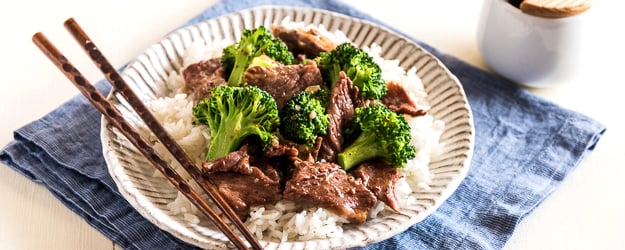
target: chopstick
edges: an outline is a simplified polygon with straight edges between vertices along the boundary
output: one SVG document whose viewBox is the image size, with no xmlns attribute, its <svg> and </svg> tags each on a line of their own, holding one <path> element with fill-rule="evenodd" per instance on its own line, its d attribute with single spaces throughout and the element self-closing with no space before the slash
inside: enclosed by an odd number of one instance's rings
<svg viewBox="0 0 625 250">
<path fill-rule="evenodd" d="M 205 177 L 195 165 L 193 161 L 166 131 L 143 103 L 130 88 L 128 85 L 84 31 L 72 17 L 65 22 L 65 27 L 82 46 L 85 51 L 106 77 L 116 89 L 128 102 L 152 131 L 156 136 L 189 174 L 209 196 L 220 209 L 242 234 L 244 238 L 249 241 L 253 249 L 262 249 L 260 244 L 239 218 L 236 213 L 227 203 L 209 179 L 211 177 Z"/>
<path fill-rule="evenodd" d="M 228 226 L 220 215 L 216 213 L 186 181 L 167 163 L 155 151 L 123 117 L 119 111 L 99 92 L 95 89 L 56 47 L 41 33 L 36 33 L 33 37 L 33 41 L 42 51 L 67 77 L 105 118 L 123 134 L 169 181 L 203 213 L 212 220 L 215 224 L 238 249 L 247 249 L 246 245 Z M 248 242 L 252 249 L 262 249 L 260 244 L 243 223 L 214 186 L 208 176 L 203 176 L 190 158 L 166 131 L 126 83 L 120 75 L 99 50 L 74 19 L 70 18 L 65 22 L 65 26 L 109 80 L 118 93 L 122 95 L 151 130 L 188 173 L 209 196 L 226 217 L 234 224 Z"/>
</svg>

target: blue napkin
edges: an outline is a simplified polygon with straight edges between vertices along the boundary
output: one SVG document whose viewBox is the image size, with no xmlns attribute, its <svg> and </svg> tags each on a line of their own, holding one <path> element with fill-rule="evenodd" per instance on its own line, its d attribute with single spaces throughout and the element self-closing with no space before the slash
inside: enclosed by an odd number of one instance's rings
<svg viewBox="0 0 625 250">
<path fill-rule="evenodd" d="M 395 237 L 366 247 L 367 249 L 498 249 L 503 247 L 519 222 L 544 200 L 593 148 L 605 130 L 605 126 L 582 114 L 565 109 L 535 96 L 505 80 L 420 43 L 424 47 L 440 59 L 462 82 L 472 108 L 476 131 L 475 150 L 470 171 L 455 193 L 432 215 Z M 125 249 L 185 249 L 193 247 L 162 231 L 147 221 L 122 198 L 106 169 L 99 138 L 100 114 L 81 96 L 77 96 L 42 118 L 15 131 L 14 140 L 0 152 L 0 161 L 46 187 L 70 209 L 82 217 L 90 224 Z M 254 6 L 272 4 L 317 7 L 384 24 L 378 20 L 341 2 L 332 0 L 246 1 L 220 1 L 186 24 L 190 25 L 207 19 Z M 105 93 L 110 90 L 109 82 L 101 81 L 96 86 Z"/>
</svg>

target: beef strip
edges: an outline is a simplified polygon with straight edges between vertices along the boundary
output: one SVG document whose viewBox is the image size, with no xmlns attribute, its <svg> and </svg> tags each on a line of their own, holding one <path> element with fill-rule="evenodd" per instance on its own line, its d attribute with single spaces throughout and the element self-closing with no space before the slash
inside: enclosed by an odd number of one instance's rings
<svg viewBox="0 0 625 250">
<path fill-rule="evenodd" d="M 250 156 L 247 151 L 247 146 L 245 145 L 240 148 L 242 149 L 232 152 L 225 156 L 208 162 L 204 162 L 203 165 L 205 171 L 213 173 L 216 172 L 234 172 L 248 175 L 252 173 L 252 168 L 250 165 Z"/>
<path fill-rule="evenodd" d="M 352 83 L 350 79 L 346 76 L 344 72 L 340 72 L 339 77 L 333 88 L 329 98 L 328 105 L 326 111 L 329 116 L 329 120 L 327 134 L 323 139 L 318 154 L 318 159 L 324 160 L 327 162 L 334 162 L 337 154 L 342 151 L 342 147 L 344 140 L 342 132 L 351 121 L 354 113 L 354 100 L 356 100 L 359 95 L 358 90 Z"/>
<path fill-rule="evenodd" d="M 395 82 L 389 81 L 387 84 L 387 94 L 381 99 L 382 103 L 386 106 L 391 110 L 399 114 L 407 114 L 413 116 L 422 116 L 426 114 L 426 110 L 418 109 L 414 101 L 410 97 L 407 92 L 402 86 Z"/>
<path fill-rule="evenodd" d="M 288 158 L 298 157 L 299 152 L 297 148 L 293 146 L 284 144 L 279 144 L 279 145 L 271 147 L 264 151 L 263 154 L 265 158 L 270 158 L 284 156 Z"/>
<path fill-rule="evenodd" d="M 284 26 L 272 25 L 272 33 L 284 42 L 292 53 L 296 55 L 303 54 L 308 58 L 315 58 L 322 52 L 330 51 L 336 47 L 336 44 L 328 38 L 322 35 L 315 28 L 303 29 L 304 28 L 296 29 L 288 29 Z"/>
<path fill-rule="evenodd" d="M 398 200 L 395 192 L 396 184 L 400 177 L 401 177 L 397 169 L 388 164 L 381 161 L 366 161 L 351 171 L 350 172 L 354 177 L 361 180 L 364 185 L 376 195 L 377 199 L 383 202 L 397 212 L 399 209 Z"/>
<path fill-rule="evenodd" d="M 220 193 L 241 219 L 248 217 L 250 207 L 263 204 L 276 202 L 281 200 L 281 187 L 279 181 L 271 178 L 257 167 L 252 167 L 252 173 L 248 175 L 232 172 L 218 172 L 210 174 L 210 176 Z"/>
<path fill-rule="evenodd" d="M 286 144 L 282 144 L 277 145 L 265 150 L 260 154 L 256 157 L 251 158 L 253 165 L 261 166 L 266 165 L 270 165 L 274 168 L 278 170 L 277 174 L 279 174 L 280 182 L 281 187 L 284 188 L 286 182 L 292 174 L 292 170 L 294 167 L 294 162 L 300 159 L 299 156 L 300 152 L 294 145 Z"/>
<path fill-rule="evenodd" d="M 316 140 L 314 145 L 312 149 L 311 156 L 314 161 L 317 161 L 319 158 L 319 153 L 321 149 L 321 147 L 323 143 L 323 137 L 319 136 Z"/>
<path fill-rule="evenodd" d="M 246 218 L 249 212 L 250 207 L 257 205 L 276 202 L 282 199 L 282 188 L 280 184 L 280 176 L 275 168 L 270 164 L 256 164 L 256 166 L 250 166 L 250 156 L 243 147 L 241 150 L 235 151 L 222 158 L 203 164 L 206 168 L 204 174 L 209 176 L 220 193 L 237 214 L 242 218 Z"/>
<path fill-rule="evenodd" d="M 185 81 L 185 86 L 188 93 L 194 95 L 194 100 L 201 100 L 209 96 L 211 90 L 215 87 L 226 85 L 227 81 L 223 77 L 223 73 L 224 69 L 221 64 L 221 58 L 212 58 L 212 59 L 201 61 L 187 66 L 183 71 L 183 77 Z"/>
<path fill-rule="evenodd" d="M 375 195 L 363 185 L 343 170 L 337 164 L 326 162 L 296 161 L 292 178 L 287 181 L 283 195 L 284 199 L 292 201 L 305 206 L 313 206 L 325 208 L 331 211 L 353 223 L 361 223 L 365 221 L 371 208 L 375 205 L 376 201 Z"/>
<path fill-rule="evenodd" d="M 277 108 L 281 110 L 284 105 L 293 95 L 306 89 L 307 87 L 317 85 L 322 86 L 323 82 L 321 74 L 314 61 L 310 61 L 306 64 L 301 64 L 281 66 L 271 68 L 256 66 L 248 68 L 244 74 L 244 80 L 247 84 L 256 86 L 261 89 L 266 91 L 276 99 Z"/>
</svg>

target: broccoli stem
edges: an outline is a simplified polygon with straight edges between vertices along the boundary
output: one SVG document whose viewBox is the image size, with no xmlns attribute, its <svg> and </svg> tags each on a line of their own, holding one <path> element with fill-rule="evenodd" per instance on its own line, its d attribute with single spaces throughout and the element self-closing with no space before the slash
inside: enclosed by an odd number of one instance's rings
<svg viewBox="0 0 625 250">
<path fill-rule="evenodd" d="M 229 153 L 237 150 L 245 138 L 249 135 L 254 134 L 253 130 L 257 127 L 241 127 L 242 121 L 244 118 L 242 113 L 237 112 L 229 115 L 224 122 L 220 123 L 218 130 L 214 133 L 211 134 L 210 143 L 206 157 L 206 161 L 209 161 L 223 157 Z"/>
<path fill-rule="evenodd" d="M 333 87 L 334 89 L 334 84 L 338 81 L 340 72 L 341 70 L 340 66 L 337 64 L 335 64 L 331 66 L 333 68 L 329 69 L 330 75 L 329 73 L 330 81 L 328 86 L 332 89 Z"/>
<path fill-rule="evenodd" d="M 337 156 L 337 161 L 340 166 L 346 171 L 364 161 L 378 157 L 384 156 L 384 152 L 381 150 L 381 146 L 378 141 L 376 136 L 367 132 L 363 132 L 353 143 Z"/>
<path fill-rule="evenodd" d="M 250 65 L 247 67 L 250 68 L 256 66 L 258 66 L 268 68 L 273 68 L 277 66 L 277 62 L 269 57 L 265 55 L 261 55 L 261 56 L 254 57 L 251 61 Z"/>
<path fill-rule="evenodd" d="M 244 73 L 247 68 L 251 62 L 252 57 L 251 54 L 252 50 L 251 46 L 247 46 L 246 48 L 242 48 L 240 54 L 236 55 L 235 59 L 235 63 L 232 71 L 229 77 L 228 81 L 228 85 L 237 87 L 243 85 L 243 79 Z"/>
</svg>

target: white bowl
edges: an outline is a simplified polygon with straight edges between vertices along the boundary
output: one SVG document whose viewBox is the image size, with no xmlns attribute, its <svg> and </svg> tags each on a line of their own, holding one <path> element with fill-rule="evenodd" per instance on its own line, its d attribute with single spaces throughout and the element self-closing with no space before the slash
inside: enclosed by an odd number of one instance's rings
<svg viewBox="0 0 625 250">
<path fill-rule="evenodd" d="M 372 219 L 361 225 L 346 227 L 343 237 L 324 240 L 296 241 L 279 242 L 262 240 L 261 244 L 267 249 L 318 249 L 347 248 L 371 244 L 391 237 L 419 222 L 435 211 L 458 186 L 468 171 L 474 143 L 474 131 L 471 111 L 462 87 L 457 78 L 449 72 L 441 62 L 415 43 L 373 23 L 318 9 L 268 6 L 245 10 L 203 22 L 174 32 L 139 56 L 122 74 L 143 101 L 152 100 L 161 95 L 164 81 L 170 71 L 181 68 L 183 51 L 196 40 L 210 41 L 223 39 L 236 40 L 243 29 L 278 23 L 288 15 L 292 21 L 302 21 L 312 24 L 323 24 L 330 30 L 341 29 L 356 44 L 364 45 L 379 44 L 383 47 L 382 56 L 388 59 L 398 59 L 404 69 L 416 67 L 416 73 L 421 79 L 428 94 L 428 101 L 432 107 L 429 113 L 446 124 L 440 140 L 444 143 L 443 154 L 428 166 L 433 176 L 430 190 L 411 194 L 419 201 L 415 205 L 401 209 L 403 213 Z M 220 249 L 232 246 L 220 231 L 207 222 L 196 225 L 189 223 L 180 215 L 173 215 L 166 205 L 175 199 L 177 190 L 164 179 L 153 176 L 154 169 L 126 140 L 121 134 L 103 119 L 101 134 L 104 154 L 109 170 L 120 192 L 137 211 L 160 228 L 187 242 L 203 248 Z M 113 91 L 108 97 L 131 122 L 139 123 L 139 119 Z"/>
<path fill-rule="evenodd" d="M 563 18 L 547 18 L 530 15 L 523 12 L 509 3 L 505 0 L 484 0 L 478 27 L 477 40 L 479 49 L 486 63 L 495 71 L 506 78 L 523 85 L 534 87 L 545 87 L 559 84 L 570 80 L 577 76 L 582 67 L 582 59 L 581 52 L 583 48 L 584 20 L 589 13 L 585 13 Z"/>
</svg>

